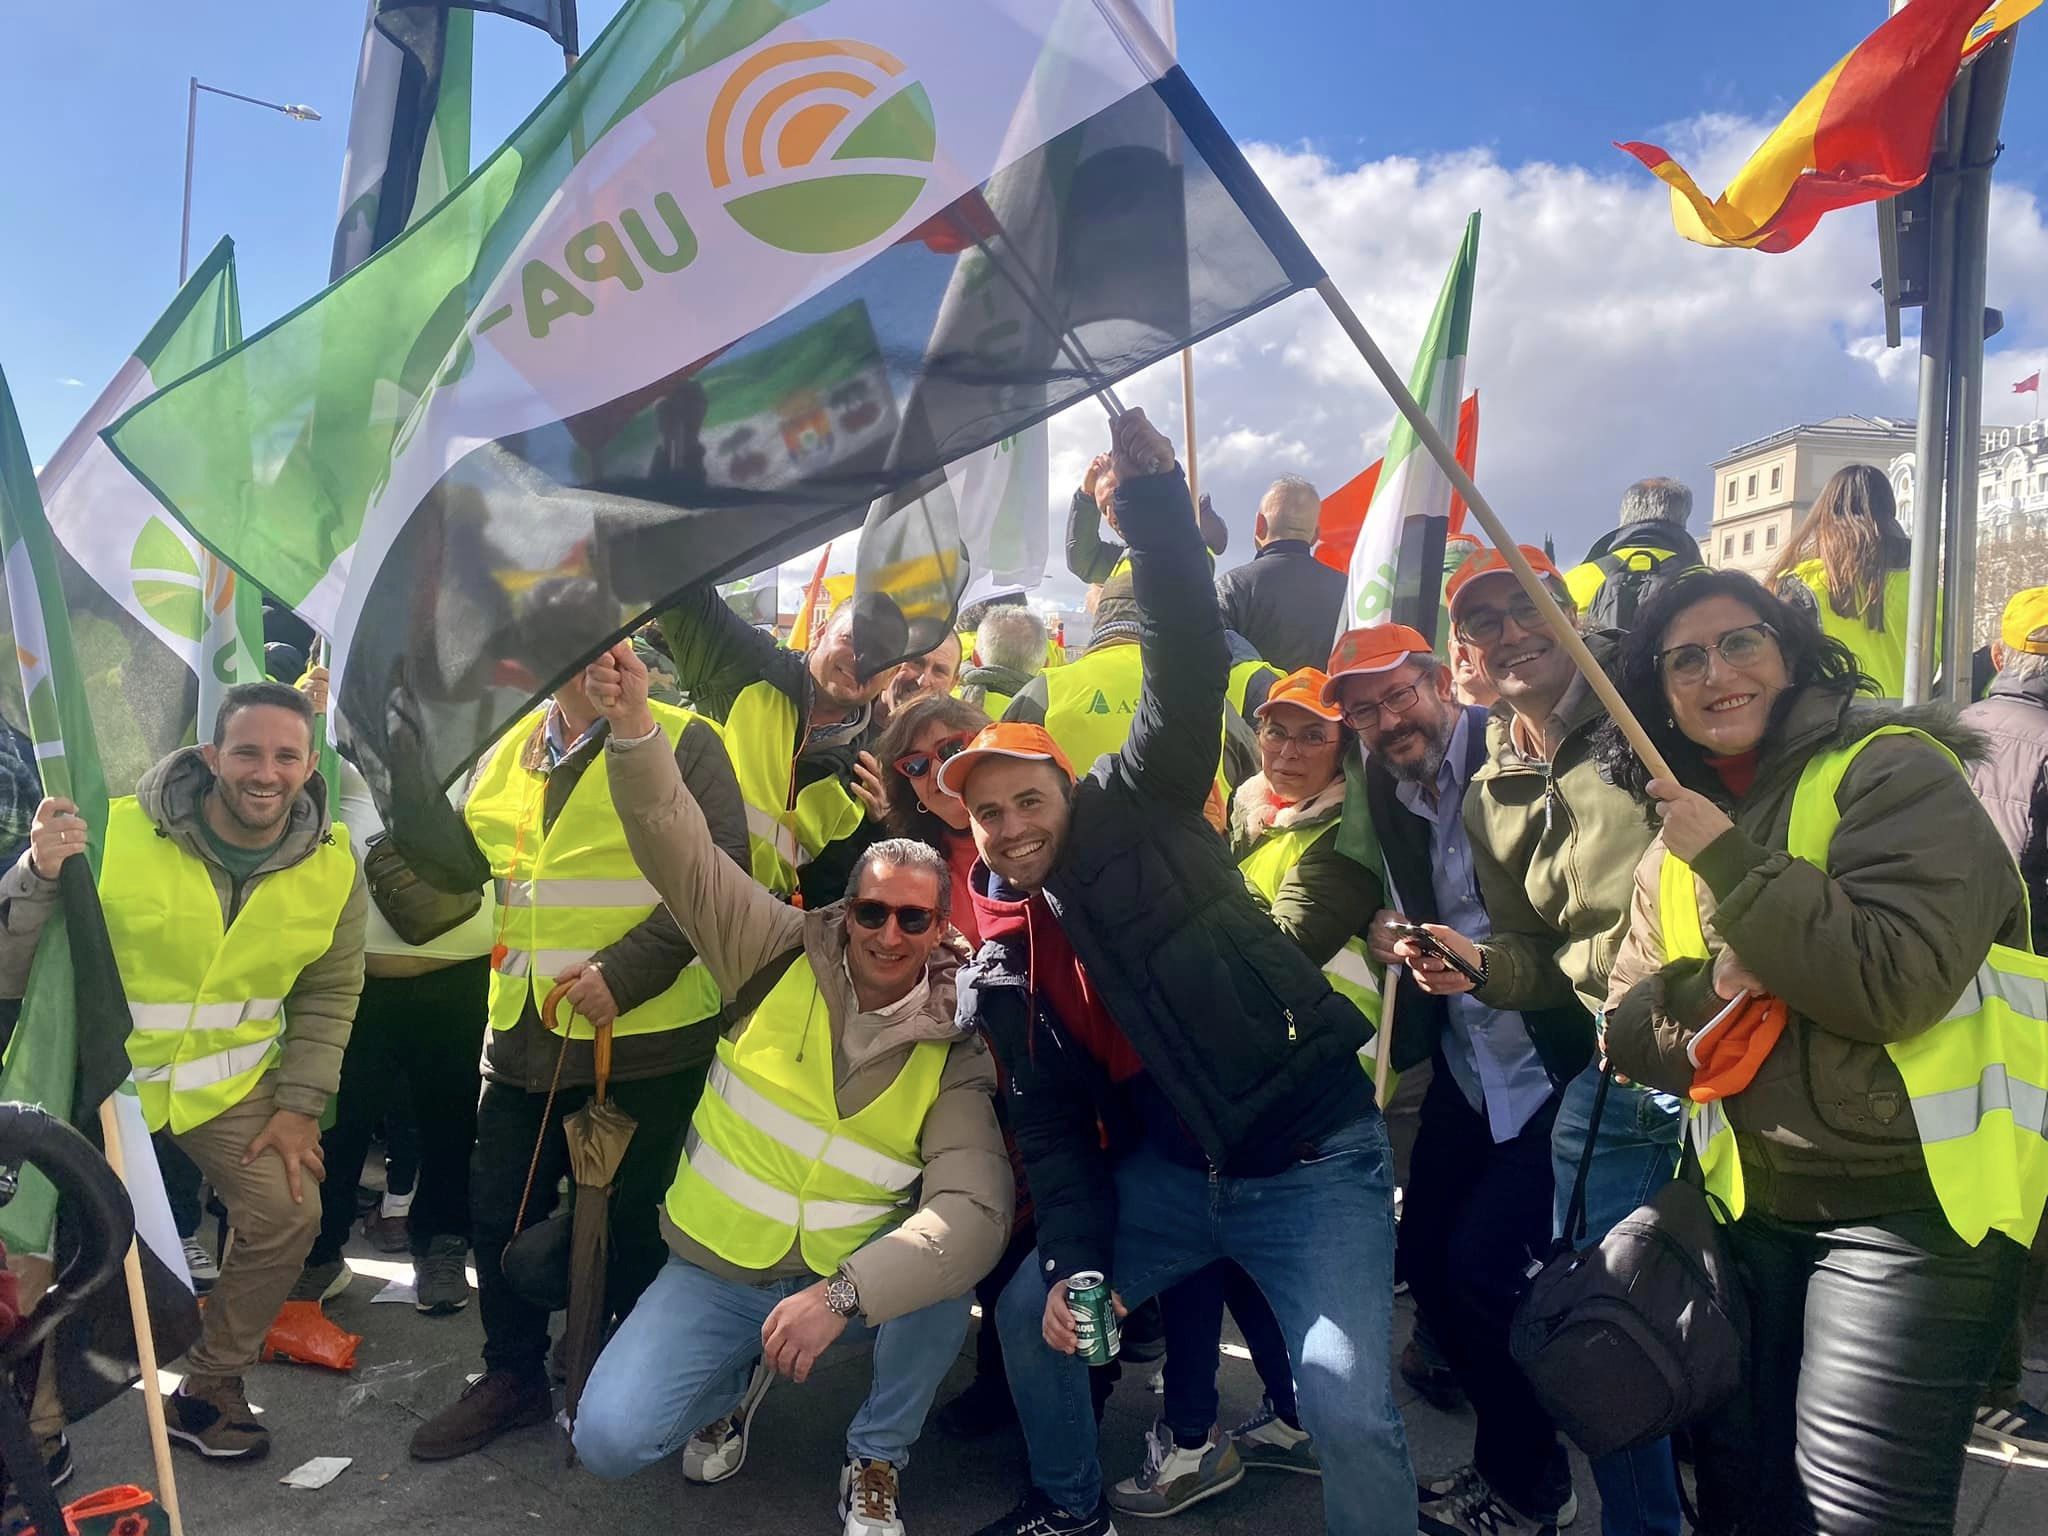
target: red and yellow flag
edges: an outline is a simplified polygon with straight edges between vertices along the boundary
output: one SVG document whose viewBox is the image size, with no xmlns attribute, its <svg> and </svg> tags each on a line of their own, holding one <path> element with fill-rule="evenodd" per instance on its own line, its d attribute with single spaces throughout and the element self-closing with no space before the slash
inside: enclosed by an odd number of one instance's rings
<svg viewBox="0 0 2048 1536">
<path fill-rule="evenodd" d="M 2042 3 L 2032 0 L 1911 0 L 1824 75 L 1756 151 L 1718 199 L 1709 200 L 1667 151 L 1638 141 L 1617 144 L 1670 186 L 1674 222 L 1680 234 L 1702 245 L 1784 252 L 1802 243 L 1824 213 L 1835 208 L 1882 199 L 1918 185 L 1927 174 L 1941 108 L 1963 62 Z"/>
</svg>

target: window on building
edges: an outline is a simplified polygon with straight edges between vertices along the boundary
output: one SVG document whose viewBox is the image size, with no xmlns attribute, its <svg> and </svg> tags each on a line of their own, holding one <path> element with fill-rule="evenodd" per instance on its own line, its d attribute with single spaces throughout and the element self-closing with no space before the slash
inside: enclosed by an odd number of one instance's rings
<svg viewBox="0 0 2048 1536">
<path fill-rule="evenodd" d="M 1758 474 L 1752 473 L 1747 476 L 1745 494 L 1748 499 L 1754 499 L 1758 493 Z"/>
<path fill-rule="evenodd" d="M 1778 541 L 1778 529 L 1775 524 L 1765 529 L 1765 546 L 1766 550 L 1776 548 Z"/>
<path fill-rule="evenodd" d="M 1770 472 L 1769 488 L 1773 493 L 1780 492 L 1782 485 L 1782 467 L 1773 467 Z"/>
<path fill-rule="evenodd" d="M 1734 539 L 1733 535 L 1724 536 L 1722 555 L 1724 560 L 1732 559 L 1734 552 Z"/>
<path fill-rule="evenodd" d="M 1726 483 L 1724 501 L 1731 506 L 1737 501 L 1737 484 L 1735 479 L 1732 475 Z"/>
<path fill-rule="evenodd" d="M 1742 536 L 1742 551 L 1745 556 L 1753 553 L 1754 541 L 1754 530 L 1746 530 Z"/>
</svg>

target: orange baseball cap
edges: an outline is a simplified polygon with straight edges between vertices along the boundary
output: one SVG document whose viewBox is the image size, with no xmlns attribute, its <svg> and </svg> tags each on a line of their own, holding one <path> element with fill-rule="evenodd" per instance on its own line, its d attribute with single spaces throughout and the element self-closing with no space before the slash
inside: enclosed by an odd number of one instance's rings
<svg viewBox="0 0 2048 1536">
<path fill-rule="evenodd" d="M 1004 721 L 989 725 L 979 732 L 967 746 L 940 765 L 937 776 L 939 789 L 956 798 L 962 798 L 965 778 L 975 762 L 986 757 L 999 756 L 1028 761 L 1045 761 L 1053 763 L 1071 780 L 1075 773 L 1068 758 L 1053 738 L 1042 726 L 1020 721 Z"/>
<path fill-rule="evenodd" d="M 1304 666 L 1273 684 L 1265 701 L 1254 712 L 1256 717 L 1262 717 L 1276 705 L 1290 705 L 1308 712 L 1326 721 L 1334 722 L 1341 719 L 1341 710 L 1327 701 L 1325 696 L 1330 680 L 1322 670 Z"/>
<path fill-rule="evenodd" d="M 1430 642 L 1411 626 L 1393 623 L 1382 623 L 1345 632 L 1339 639 L 1332 653 L 1321 696 L 1325 703 L 1332 703 L 1339 680 L 1352 675 L 1373 675 L 1393 670 L 1414 656 L 1434 654 Z"/>
<path fill-rule="evenodd" d="M 1461 592 L 1480 578 L 1498 573 L 1513 574 L 1504 555 L 1496 548 L 1481 548 L 1468 557 L 1450 578 L 1446 588 L 1446 596 L 1450 609 L 1455 612 Z M 1518 544 L 1520 553 L 1537 574 L 1562 580 L 1561 574 L 1551 559 L 1539 548 Z"/>
</svg>

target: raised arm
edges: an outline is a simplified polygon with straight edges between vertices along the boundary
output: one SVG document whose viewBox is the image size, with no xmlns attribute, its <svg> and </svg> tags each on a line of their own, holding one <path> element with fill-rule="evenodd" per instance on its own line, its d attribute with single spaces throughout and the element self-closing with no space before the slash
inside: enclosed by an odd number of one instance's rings
<svg viewBox="0 0 2048 1536">
<path fill-rule="evenodd" d="M 804 658 L 740 618 L 709 583 L 689 589 L 658 621 L 675 663 L 678 688 L 698 713 L 723 722 L 741 690 L 764 679 L 802 703 Z"/>
</svg>

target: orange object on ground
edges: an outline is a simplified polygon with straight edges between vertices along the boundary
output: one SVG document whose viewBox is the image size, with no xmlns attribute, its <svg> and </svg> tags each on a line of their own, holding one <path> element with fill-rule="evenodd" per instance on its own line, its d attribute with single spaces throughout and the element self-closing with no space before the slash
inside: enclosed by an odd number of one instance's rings
<svg viewBox="0 0 2048 1536">
<path fill-rule="evenodd" d="M 1688 1091 L 1691 1101 L 1703 1104 L 1739 1093 L 1749 1086 L 1786 1027 L 1788 1015 L 1784 1001 L 1769 995 L 1746 997 L 1727 1022 L 1713 1031 L 1696 1066 L 1693 1083 Z"/>
<path fill-rule="evenodd" d="M 317 1301 L 288 1301 L 282 1306 L 265 1339 L 260 1358 L 266 1362 L 303 1363 L 345 1372 L 353 1369 L 362 1337 L 346 1331 L 326 1318 Z"/>
<path fill-rule="evenodd" d="M 168 1515 L 150 1491 L 131 1485 L 120 1485 L 89 1494 L 63 1507 L 67 1536 L 161 1536 L 170 1529 Z M 27 1527 L 18 1536 L 35 1536 L 35 1528 Z"/>
</svg>

